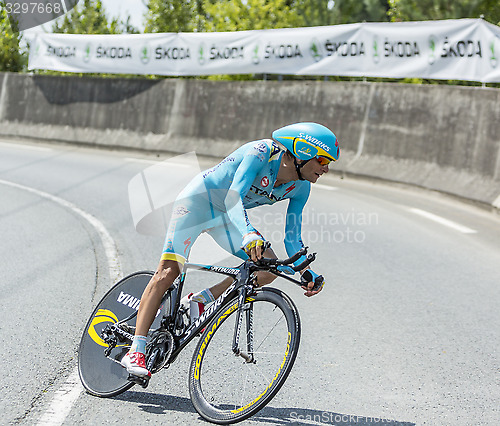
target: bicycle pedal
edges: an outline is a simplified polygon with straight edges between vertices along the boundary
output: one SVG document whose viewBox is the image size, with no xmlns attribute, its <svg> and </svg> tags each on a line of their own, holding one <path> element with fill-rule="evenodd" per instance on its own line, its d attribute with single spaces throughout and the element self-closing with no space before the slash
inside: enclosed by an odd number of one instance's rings
<svg viewBox="0 0 500 426">
<path fill-rule="evenodd" d="M 139 385 L 144 388 L 148 388 L 147 387 L 149 383 L 150 377 L 144 376 L 146 377 L 141 377 L 131 374 L 129 374 L 127 380 Z"/>
</svg>

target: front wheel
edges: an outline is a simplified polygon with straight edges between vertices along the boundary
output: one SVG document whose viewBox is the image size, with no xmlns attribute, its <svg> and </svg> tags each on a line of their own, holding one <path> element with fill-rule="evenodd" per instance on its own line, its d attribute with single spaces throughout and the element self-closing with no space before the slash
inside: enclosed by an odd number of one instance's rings
<svg viewBox="0 0 500 426">
<path fill-rule="evenodd" d="M 208 421 L 220 424 L 228 424 L 241 421 L 253 415 L 265 406 L 275 395 L 284 383 L 292 368 L 298 352 L 300 337 L 300 321 L 297 309 L 292 300 L 278 289 L 264 288 L 247 298 L 242 315 L 241 335 L 239 345 L 243 351 L 248 352 L 248 338 L 253 342 L 253 359 L 249 362 L 242 357 L 234 354 L 232 347 L 238 301 L 237 297 L 224 306 L 206 328 L 195 350 L 189 373 L 189 388 L 192 401 L 198 413 Z"/>
</svg>

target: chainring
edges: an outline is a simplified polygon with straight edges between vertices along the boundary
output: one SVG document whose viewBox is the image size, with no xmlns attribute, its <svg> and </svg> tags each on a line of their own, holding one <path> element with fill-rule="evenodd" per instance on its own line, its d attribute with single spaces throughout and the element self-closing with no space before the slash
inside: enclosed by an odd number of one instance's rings
<svg viewBox="0 0 500 426">
<path fill-rule="evenodd" d="M 174 340 L 173 336 L 170 332 L 166 330 L 162 330 L 154 333 L 152 337 L 147 346 L 146 352 L 148 359 L 156 350 L 160 349 L 160 354 L 158 359 L 156 359 L 154 365 L 152 366 L 151 373 L 156 373 L 167 365 L 169 361 L 173 351 L 174 347 Z"/>
</svg>

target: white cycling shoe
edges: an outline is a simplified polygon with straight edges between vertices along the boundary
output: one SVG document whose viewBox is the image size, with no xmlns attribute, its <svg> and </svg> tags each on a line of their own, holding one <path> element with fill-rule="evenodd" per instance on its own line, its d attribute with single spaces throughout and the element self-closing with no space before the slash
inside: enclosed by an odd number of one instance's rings
<svg viewBox="0 0 500 426">
<path fill-rule="evenodd" d="M 126 368 L 128 373 L 140 377 L 146 377 L 151 378 L 151 372 L 146 368 L 145 361 L 145 355 L 140 352 L 136 352 L 132 353 L 129 352 L 124 356 L 120 362 L 122 366 Z"/>
</svg>

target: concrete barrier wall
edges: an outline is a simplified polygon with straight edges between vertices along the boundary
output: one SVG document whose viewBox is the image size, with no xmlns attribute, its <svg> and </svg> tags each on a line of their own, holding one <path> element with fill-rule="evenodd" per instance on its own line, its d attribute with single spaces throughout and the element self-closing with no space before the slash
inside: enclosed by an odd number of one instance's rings
<svg viewBox="0 0 500 426">
<path fill-rule="evenodd" d="M 26 137 L 67 142 L 183 153 L 194 150 L 200 154 L 224 157 L 243 142 L 269 136 L 275 128 L 297 121 L 315 121 L 331 127 L 339 138 L 343 152 L 341 160 L 334 168 L 338 171 L 413 184 L 454 194 L 500 208 L 500 89 L 373 83 L 305 82 L 218 82 L 184 79 L 149 80 L 141 79 L 106 79 L 66 77 L 33 76 L 0 73 L 0 135 Z"/>
</svg>

